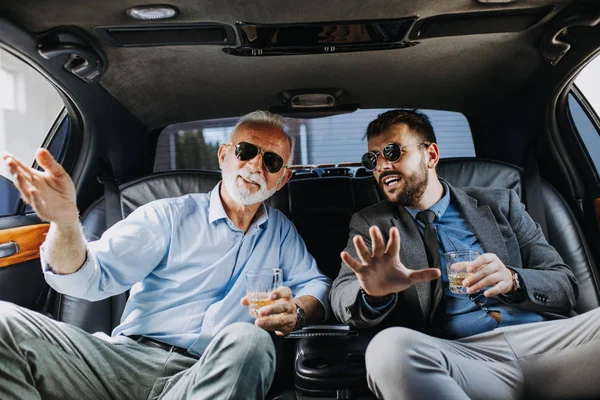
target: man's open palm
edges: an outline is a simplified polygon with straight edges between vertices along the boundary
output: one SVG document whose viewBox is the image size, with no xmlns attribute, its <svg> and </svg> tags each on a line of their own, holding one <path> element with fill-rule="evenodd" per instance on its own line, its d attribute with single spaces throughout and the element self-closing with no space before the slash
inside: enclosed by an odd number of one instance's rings
<svg viewBox="0 0 600 400">
<path fill-rule="evenodd" d="M 76 204 L 76 195 L 74 185 L 70 177 L 60 164 L 56 162 L 50 153 L 45 149 L 39 149 L 36 153 L 36 159 L 38 163 L 45 171 L 39 171 L 29 167 L 12 155 L 6 154 L 2 156 L 12 175 L 15 185 L 20 192 L 23 200 L 30 204 L 41 220 L 65 224 L 70 224 L 78 222 L 78 210 Z"/>
<path fill-rule="evenodd" d="M 433 280 L 439 278 L 441 272 L 435 268 L 431 268 L 419 270 L 412 270 L 407 268 L 401 263 L 399 255 L 400 247 L 400 234 L 396 227 L 391 228 L 388 242 L 386 246 L 382 235 L 378 227 L 372 226 L 369 230 L 372 246 L 370 251 L 362 237 L 357 235 L 352 239 L 360 261 L 355 259 L 345 251 L 341 253 L 342 260 L 348 267 L 354 271 L 364 291 L 371 296 L 383 296 L 404 291 L 409 287 L 420 282 Z M 422 262 L 427 263 L 427 259 Z"/>
</svg>

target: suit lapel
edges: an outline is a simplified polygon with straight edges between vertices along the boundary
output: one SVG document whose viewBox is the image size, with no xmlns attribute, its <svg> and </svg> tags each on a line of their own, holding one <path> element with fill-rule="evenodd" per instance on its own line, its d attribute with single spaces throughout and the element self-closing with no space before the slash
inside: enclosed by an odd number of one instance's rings
<svg viewBox="0 0 600 400">
<path fill-rule="evenodd" d="M 468 221 L 481 244 L 485 252 L 496 254 L 504 263 L 508 262 L 508 252 L 503 238 L 491 209 L 488 205 L 478 206 L 477 201 L 473 198 L 467 195 L 464 191 L 456 189 L 449 185 L 451 195 L 461 209 L 466 221 Z"/>
<path fill-rule="evenodd" d="M 429 268 L 425 247 L 422 238 L 415 221 L 409 213 L 402 207 L 396 206 L 390 203 L 390 205 L 394 210 L 394 216 L 396 217 L 391 219 L 391 224 L 399 229 L 401 241 L 400 259 L 404 266 L 410 269 L 417 270 Z M 431 305 L 431 282 L 425 282 L 423 283 L 418 283 L 405 291 L 405 296 L 420 304 L 423 315 L 427 315 Z"/>
</svg>

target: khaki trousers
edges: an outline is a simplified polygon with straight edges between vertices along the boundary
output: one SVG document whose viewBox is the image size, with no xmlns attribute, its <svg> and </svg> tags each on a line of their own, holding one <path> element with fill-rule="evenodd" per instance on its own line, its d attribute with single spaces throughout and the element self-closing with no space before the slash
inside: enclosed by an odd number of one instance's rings
<svg viewBox="0 0 600 400">
<path fill-rule="evenodd" d="M 600 398 L 600 309 L 596 309 L 573 318 L 512 326 L 458 340 L 447 340 L 431 337 L 419 332 L 400 327 L 387 329 L 379 333 L 370 343 L 366 353 L 367 376 L 370 389 L 381 399 L 484 399 L 488 400 L 527 399 L 561 399 Z"/>
</svg>

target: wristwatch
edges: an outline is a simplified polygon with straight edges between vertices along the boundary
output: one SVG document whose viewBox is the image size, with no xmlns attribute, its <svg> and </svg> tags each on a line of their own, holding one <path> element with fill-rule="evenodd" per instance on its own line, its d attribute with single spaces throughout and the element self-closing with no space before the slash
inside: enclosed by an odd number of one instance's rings
<svg viewBox="0 0 600 400">
<path fill-rule="evenodd" d="M 296 306 L 296 312 L 297 318 L 296 325 L 294 329 L 294 330 L 298 330 L 304 328 L 305 326 L 305 312 L 297 303 Z"/>
<path fill-rule="evenodd" d="M 513 283 L 512 292 L 516 292 L 523 288 L 523 284 L 522 283 L 519 275 L 516 271 L 512 270 L 511 271 L 512 275 L 512 279 Z"/>
</svg>

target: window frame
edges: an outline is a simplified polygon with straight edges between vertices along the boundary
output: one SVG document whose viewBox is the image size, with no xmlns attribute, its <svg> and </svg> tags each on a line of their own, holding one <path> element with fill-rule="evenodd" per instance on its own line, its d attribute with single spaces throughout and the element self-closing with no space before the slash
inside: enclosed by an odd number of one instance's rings
<svg viewBox="0 0 600 400">
<path fill-rule="evenodd" d="M 593 126 L 600 137 L 600 119 L 595 111 L 591 106 L 581 91 L 580 91 L 574 83 L 565 95 L 565 104 L 566 118 L 573 132 L 578 145 L 582 154 L 585 154 L 585 159 L 586 167 L 591 171 L 596 182 L 596 184 L 600 185 L 600 165 L 596 166 L 588 150 L 588 148 L 577 127 L 569 102 L 569 96 L 572 95 L 574 99 L 582 109 L 588 119 Z"/>
</svg>

